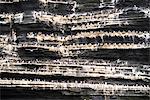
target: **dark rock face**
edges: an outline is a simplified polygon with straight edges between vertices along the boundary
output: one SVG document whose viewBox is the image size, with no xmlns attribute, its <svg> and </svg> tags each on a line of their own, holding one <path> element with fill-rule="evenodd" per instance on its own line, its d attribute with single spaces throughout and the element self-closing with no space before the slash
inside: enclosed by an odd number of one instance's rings
<svg viewBox="0 0 150 100">
<path fill-rule="evenodd" d="M 30 47 L 26 47 L 28 48 L 20 48 L 18 49 L 18 53 L 20 57 L 27 57 L 42 58 L 47 58 L 45 57 L 52 59 L 56 59 L 61 57 L 60 53 L 58 52 L 50 51 L 47 49 L 32 47 L 34 48 Z"/>
<path fill-rule="evenodd" d="M 13 13 L 22 12 L 28 10 L 36 10 L 40 9 L 40 4 L 38 0 L 27 0 L 29 1 L 25 1 L 10 3 L 0 3 L 0 13 L 6 12 L 7 13 Z"/>
<path fill-rule="evenodd" d="M 135 5 L 139 7 L 149 7 L 150 5 L 150 1 L 148 0 L 119 0 L 117 4 L 117 6 L 122 8 L 125 7 L 133 7 Z"/>
<path fill-rule="evenodd" d="M 85 58 L 93 58 L 100 59 L 98 58 L 105 59 L 111 59 L 109 60 L 114 59 L 119 59 L 131 61 L 135 61 L 147 63 L 150 63 L 150 49 L 97 49 L 99 50 L 95 51 L 88 50 L 80 55 L 78 56 Z"/>
<path fill-rule="evenodd" d="M 64 15 L 67 14 L 73 13 L 73 11 L 71 10 L 73 7 L 73 5 L 65 4 L 61 5 L 63 4 L 54 4 L 48 3 L 48 5 L 46 6 L 48 6 L 46 10 L 51 13 Z"/>
<path fill-rule="evenodd" d="M 1 98 L 2 96 L 1 100 L 13 100 L 13 99 L 17 100 L 15 99 L 20 100 L 26 100 L 26 99 L 30 100 L 34 99 L 35 100 L 48 100 L 46 99 L 51 100 L 82 100 L 81 97 L 82 96 L 76 96 L 70 95 L 72 96 L 67 96 L 63 95 L 62 91 L 58 91 L 42 90 L 31 90 L 27 88 L 26 89 L 22 88 L 18 88 L 20 87 L 16 88 L 0 88 L 1 92 L 2 90 L 1 94 Z"/>
</svg>

